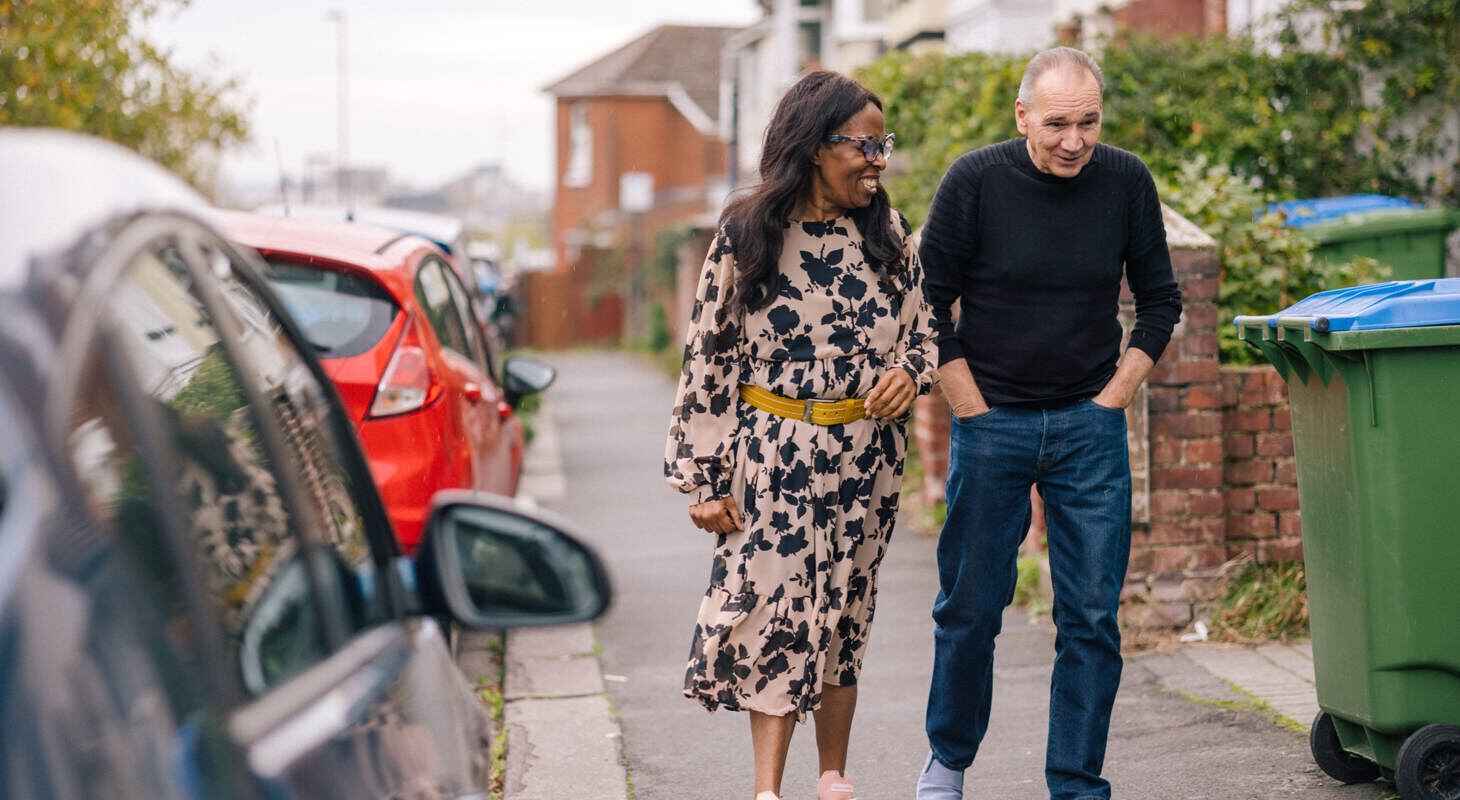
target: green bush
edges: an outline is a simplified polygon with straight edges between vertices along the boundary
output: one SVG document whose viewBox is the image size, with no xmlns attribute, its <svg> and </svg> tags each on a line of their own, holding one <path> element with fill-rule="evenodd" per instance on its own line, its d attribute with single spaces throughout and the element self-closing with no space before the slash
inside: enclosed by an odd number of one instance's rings
<svg viewBox="0 0 1460 800">
<path fill-rule="evenodd" d="M 648 317 L 648 330 L 646 343 L 649 350 L 653 352 L 660 352 L 669 348 L 672 343 L 667 313 L 662 303 L 655 302 L 650 306 Z"/>
<path fill-rule="evenodd" d="M 1227 578 L 1226 589 L 1214 621 L 1214 632 L 1219 640 L 1244 642 L 1294 639 L 1307 636 L 1309 632 L 1309 610 L 1306 591 L 1306 577 L 1303 561 L 1263 564 L 1250 562 L 1242 566 Z"/>
<path fill-rule="evenodd" d="M 1383 280 L 1390 270 L 1369 258 L 1334 264 L 1313 257 L 1313 240 L 1286 226 L 1278 215 L 1257 216 L 1267 203 L 1267 196 L 1224 165 L 1209 165 L 1204 156 L 1181 165 L 1173 177 L 1159 181 L 1158 191 L 1165 202 L 1218 240 L 1224 270 L 1219 291 L 1219 343 L 1222 362 L 1244 364 L 1257 362 L 1255 351 L 1237 339 L 1232 320 L 1240 314 L 1271 314 L 1320 290 Z"/>
<path fill-rule="evenodd" d="M 974 53 L 948 57 L 938 54 L 914 56 L 896 50 L 864 68 L 858 75 L 864 84 L 880 95 L 888 112 L 887 128 L 896 132 L 899 142 L 887 185 L 897 207 L 916 228 L 923 223 L 934 192 L 948 166 L 966 151 L 1018 136 L 1012 112 L 1026 58 Z"/>
<path fill-rule="evenodd" d="M 1110 41 L 1100 56 L 1107 79 L 1104 140 L 1142 155 L 1156 175 L 1170 177 L 1195 157 L 1204 157 L 1212 164 L 1226 164 L 1237 174 L 1257 181 L 1264 191 L 1285 198 L 1368 192 L 1411 194 L 1418 188 L 1405 176 L 1403 152 L 1369 147 L 1365 124 L 1369 114 L 1362 101 L 1362 74 L 1356 66 L 1336 54 L 1289 49 L 1274 55 L 1259 50 L 1250 39 L 1238 38 L 1158 40 L 1144 37 Z"/>
</svg>

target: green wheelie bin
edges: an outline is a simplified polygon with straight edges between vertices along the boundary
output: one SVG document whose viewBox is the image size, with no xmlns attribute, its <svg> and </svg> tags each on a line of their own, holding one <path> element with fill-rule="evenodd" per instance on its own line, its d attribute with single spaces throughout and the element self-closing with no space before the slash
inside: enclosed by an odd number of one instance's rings
<svg viewBox="0 0 1460 800">
<path fill-rule="evenodd" d="M 1460 278 L 1393 282 L 1320 292 L 1276 315 L 1237 317 L 1238 334 L 1272 361 L 1289 386 L 1320 716 L 1313 723 L 1310 739 L 1315 760 L 1329 776 L 1346 783 L 1371 781 L 1383 775 L 1394 780 L 1404 800 L 1460 800 Z"/>
<path fill-rule="evenodd" d="M 1267 210 L 1282 213 L 1288 226 L 1300 230 L 1315 242 L 1315 257 L 1338 264 L 1363 255 L 1391 267 L 1391 278 L 1408 280 L 1446 277 L 1447 237 L 1460 223 L 1460 212 L 1444 208 L 1427 208 L 1403 199 L 1376 195 L 1354 195 L 1341 197 L 1288 201 L 1271 204 Z"/>
</svg>

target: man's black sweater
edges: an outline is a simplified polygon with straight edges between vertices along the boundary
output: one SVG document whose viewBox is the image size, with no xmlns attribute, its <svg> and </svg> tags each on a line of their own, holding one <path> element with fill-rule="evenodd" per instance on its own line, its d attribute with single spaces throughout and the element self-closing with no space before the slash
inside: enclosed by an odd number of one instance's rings
<svg viewBox="0 0 1460 800">
<path fill-rule="evenodd" d="M 1172 271 L 1160 205 L 1151 175 L 1140 158 L 1117 148 L 1098 144 L 1088 164 L 1074 178 L 1062 178 L 1036 170 L 1022 138 L 974 150 L 958 159 L 942 181 L 931 207 L 920 250 L 939 348 L 939 365 L 964 357 L 987 403 L 1052 406 L 1096 395 L 1115 373 L 1122 335 L 1117 313 L 1123 270 L 1136 301 L 1136 322 L 1129 344 L 1158 361 L 1181 314 L 1180 292 Z M 962 301 L 956 330 L 950 313 L 953 301 Z"/>
</svg>

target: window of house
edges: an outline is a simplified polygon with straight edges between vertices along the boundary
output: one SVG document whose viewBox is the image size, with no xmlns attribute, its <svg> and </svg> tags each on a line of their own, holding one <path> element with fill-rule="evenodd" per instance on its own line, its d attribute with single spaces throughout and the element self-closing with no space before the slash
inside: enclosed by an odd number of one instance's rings
<svg viewBox="0 0 1460 800">
<path fill-rule="evenodd" d="M 803 21 L 798 24 L 800 61 L 799 68 L 804 69 L 822 63 L 822 24 L 818 21 Z"/>
<path fill-rule="evenodd" d="M 583 188 L 590 184 L 592 176 L 592 130 L 588 121 L 587 106 L 582 103 L 575 103 L 570 107 L 569 136 L 569 155 L 562 181 L 564 186 L 570 188 Z"/>
</svg>

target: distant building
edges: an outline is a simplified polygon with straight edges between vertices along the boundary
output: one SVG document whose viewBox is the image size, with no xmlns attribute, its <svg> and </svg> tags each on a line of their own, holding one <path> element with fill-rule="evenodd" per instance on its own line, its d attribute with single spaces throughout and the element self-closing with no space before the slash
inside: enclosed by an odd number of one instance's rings
<svg viewBox="0 0 1460 800">
<path fill-rule="evenodd" d="M 1119 31 L 1134 31 L 1162 37 L 1224 35 L 1229 28 L 1229 20 L 1234 4 L 1263 13 L 1265 7 L 1277 4 L 1276 0 L 949 0 L 946 40 L 949 52 L 975 51 L 1014 54 L 1029 53 L 1059 44 L 1091 48 L 1104 36 Z"/>
<path fill-rule="evenodd" d="M 649 237 L 660 227 L 717 210 L 726 191 L 726 144 L 721 135 L 722 86 L 719 53 L 737 28 L 666 25 L 656 28 L 545 88 L 556 100 L 557 152 L 552 221 L 553 246 L 559 269 L 569 269 L 585 246 L 608 248 L 627 243 L 629 236 Z"/>
<path fill-rule="evenodd" d="M 820 67 L 848 73 L 876 59 L 885 50 L 886 22 L 895 0 L 759 0 L 765 17 L 730 38 L 724 48 L 721 72 L 725 85 L 721 93 L 724 108 L 720 114 L 722 135 L 731 144 L 730 179 L 735 186 L 757 181 L 759 160 L 765 128 L 780 97 L 807 70 Z"/>
<path fill-rule="evenodd" d="M 949 52 L 964 52 L 971 51 L 1013 54 L 1031 52 L 1050 46 L 1055 40 L 1055 23 L 1058 1 L 1054 0 L 950 0 L 946 41 Z"/>
<path fill-rule="evenodd" d="M 932 52 L 941 52 L 945 49 L 950 9 L 955 0 L 892 0 L 886 24 L 885 41 L 889 49 L 905 50 L 913 53 Z"/>
<path fill-rule="evenodd" d="M 422 191 L 398 191 L 385 196 L 381 204 L 389 207 L 449 215 L 461 219 L 469 230 L 496 233 L 512 221 L 539 216 L 547 209 L 546 199 L 538 192 L 528 190 L 510 177 L 500 163 L 483 163 L 433 189 Z"/>
</svg>

